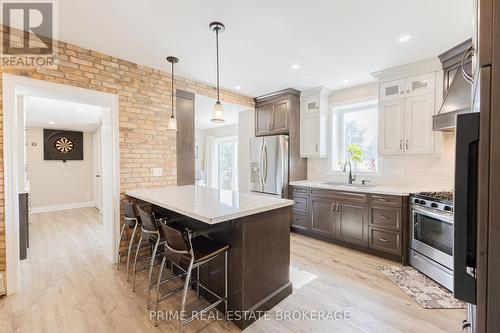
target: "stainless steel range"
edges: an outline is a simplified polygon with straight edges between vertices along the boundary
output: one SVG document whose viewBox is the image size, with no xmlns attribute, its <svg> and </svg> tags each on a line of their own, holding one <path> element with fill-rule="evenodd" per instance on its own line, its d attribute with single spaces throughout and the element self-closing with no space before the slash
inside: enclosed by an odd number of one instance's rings
<svg viewBox="0 0 500 333">
<path fill-rule="evenodd" d="M 445 192 L 422 192 L 410 195 L 410 221 L 411 229 L 410 256 L 409 260 L 411 265 L 448 289 L 453 291 L 453 244 L 454 234 L 453 211 L 453 191 Z"/>
</svg>

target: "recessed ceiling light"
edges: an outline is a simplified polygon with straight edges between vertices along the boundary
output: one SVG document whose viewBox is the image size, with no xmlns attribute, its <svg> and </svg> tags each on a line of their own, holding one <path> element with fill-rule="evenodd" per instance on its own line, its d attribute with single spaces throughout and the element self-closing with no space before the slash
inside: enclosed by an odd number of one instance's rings
<svg viewBox="0 0 500 333">
<path fill-rule="evenodd" d="M 346 84 L 350 82 L 348 79 L 346 79 L 341 82 L 344 84 Z"/>
<path fill-rule="evenodd" d="M 411 38 L 412 37 L 408 34 L 404 34 L 406 35 L 402 35 L 399 39 L 399 42 L 403 42 L 401 43 L 409 41 Z"/>
<path fill-rule="evenodd" d="M 290 67 L 295 70 L 296 70 L 300 68 L 300 65 L 298 64 L 294 64 Z"/>
<path fill-rule="evenodd" d="M 236 90 L 240 90 L 241 88 L 241 86 L 237 85 L 235 87 Z"/>
<path fill-rule="evenodd" d="M 77 108 L 77 111 L 80 112 L 85 111 L 81 108 Z"/>
<path fill-rule="evenodd" d="M 56 123 L 53 121 L 49 121 L 47 122 L 51 125 L 54 125 Z"/>
</svg>

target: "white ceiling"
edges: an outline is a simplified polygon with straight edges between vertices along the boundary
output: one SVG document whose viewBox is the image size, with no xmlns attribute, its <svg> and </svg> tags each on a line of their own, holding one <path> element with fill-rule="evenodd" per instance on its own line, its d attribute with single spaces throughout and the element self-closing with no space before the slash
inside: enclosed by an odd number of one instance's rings
<svg viewBox="0 0 500 333">
<path fill-rule="evenodd" d="M 253 0 L 249 1 L 225 0 L 199 1 L 173 0 L 151 0 L 145 1 L 123 0 L 59 0 L 59 39 L 144 65 L 166 70 L 170 68 L 164 57 L 170 55 L 178 56 L 177 73 L 211 83 L 215 83 L 215 37 L 207 27 L 212 20 L 221 20 L 227 27 L 220 37 L 221 59 L 221 86 L 233 90 L 238 85 L 243 93 L 253 96 L 260 95 L 288 87 L 303 89 L 323 85 L 333 89 L 339 89 L 373 80 L 369 73 L 435 56 L 470 37 L 472 33 L 472 0 L 310 0 Z M 413 38 L 405 43 L 399 43 L 399 37 L 408 33 Z M 292 71 L 291 64 L 300 64 L 300 69 Z"/>
<path fill-rule="evenodd" d="M 93 131 L 101 126 L 102 112 L 102 107 L 93 105 L 77 103 L 49 98 L 36 97 L 30 96 L 28 99 L 26 117 L 26 126 L 31 127 L 80 131 Z"/>
<path fill-rule="evenodd" d="M 245 110 L 249 110 L 249 107 L 230 103 L 222 102 L 224 110 L 224 116 L 225 122 L 221 124 L 216 124 L 211 122 L 213 108 L 216 101 L 215 99 L 207 97 L 200 95 L 195 95 L 195 129 L 205 129 L 222 127 L 231 125 L 238 124 L 238 113 Z"/>
</svg>

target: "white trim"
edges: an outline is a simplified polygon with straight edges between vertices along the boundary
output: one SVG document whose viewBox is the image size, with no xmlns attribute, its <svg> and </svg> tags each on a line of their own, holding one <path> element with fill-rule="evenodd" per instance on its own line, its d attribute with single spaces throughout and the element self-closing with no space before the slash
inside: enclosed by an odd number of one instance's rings
<svg viewBox="0 0 500 333">
<path fill-rule="evenodd" d="M 43 93 L 60 99 L 71 100 L 82 100 L 86 103 L 103 106 L 103 116 L 102 131 L 106 134 L 101 153 L 103 166 L 103 193 L 112 193 L 103 197 L 103 231 L 102 235 L 105 239 L 104 246 L 105 255 L 112 262 L 116 261 L 116 246 L 119 235 L 119 200 L 120 196 L 119 151 L 118 96 L 112 94 L 66 85 L 4 73 L 2 74 L 3 108 L 4 186 L 5 202 L 5 232 L 6 254 L 6 290 L 8 295 L 20 290 L 19 236 L 18 195 L 19 191 L 17 179 L 18 167 L 16 115 L 16 94 L 37 95 Z"/>
<path fill-rule="evenodd" d="M 96 203 L 93 201 L 89 202 L 81 202 L 64 204 L 56 205 L 45 206 L 35 207 L 31 208 L 30 213 L 40 213 L 65 210 L 81 208 L 94 207 L 96 206 Z"/>
<path fill-rule="evenodd" d="M 438 57 L 434 57 L 411 63 L 382 70 L 377 72 L 371 73 L 374 78 L 378 79 L 378 83 L 386 82 L 402 78 L 410 77 L 416 75 L 418 75 L 423 73 L 434 72 L 442 70 L 442 65 Z"/>
</svg>

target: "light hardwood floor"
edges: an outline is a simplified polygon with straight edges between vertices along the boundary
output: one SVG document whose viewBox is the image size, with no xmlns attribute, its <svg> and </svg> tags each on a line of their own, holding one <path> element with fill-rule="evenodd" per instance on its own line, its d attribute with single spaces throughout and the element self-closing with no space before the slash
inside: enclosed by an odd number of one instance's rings
<svg viewBox="0 0 500 333">
<path fill-rule="evenodd" d="M 145 307 L 146 298 L 145 273 L 139 273 L 137 293 L 133 293 L 125 278 L 125 266 L 119 271 L 104 258 L 102 246 L 100 216 L 93 208 L 34 214 L 31 217 L 29 259 L 22 262 L 22 292 L 0 299 L 0 332 L 177 332 L 177 322 L 161 321 L 158 328 L 154 328 L 149 320 L 149 314 Z M 292 234 L 291 250 L 292 280 L 296 288 L 293 294 L 278 305 L 274 310 L 302 311 L 315 310 L 347 310 L 350 314 L 350 320 L 334 321 L 258 320 L 244 332 L 460 332 L 460 323 L 465 317 L 465 310 L 425 310 L 415 303 L 376 269 L 382 264 L 394 264 L 389 261 L 295 234 Z M 221 321 L 197 321 L 186 327 L 185 332 L 235 332 L 240 331 L 234 324 Z M 175 310 L 179 297 L 161 303 L 161 309 Z M 196 299 L 194 293 L 190 293 L 189 302 Z"/>
</svg>

